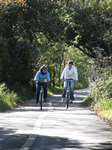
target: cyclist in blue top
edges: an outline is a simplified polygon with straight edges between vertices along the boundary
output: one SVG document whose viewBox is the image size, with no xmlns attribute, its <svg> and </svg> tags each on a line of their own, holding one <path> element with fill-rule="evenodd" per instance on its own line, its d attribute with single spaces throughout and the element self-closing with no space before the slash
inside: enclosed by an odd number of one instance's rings
<svg viewBox="0 0 112 150">
<path fill-rule="evenodd" d="M 47 70 L 47 68 L 44 64 L 36 74 L 34 78 L 34 82 L 35 81 L 38 79 L 47 79 L 48 81 L 49 82 L 50 82 L 50 78 L 49 73 Z M 39 86 L 37 82 L 36 87 L 36 103 L 38 103 L 40 91 L 41 86 L 40 85 Z M 47 102 L 46 97 L 47 99 L 47 83 L 43 86 L 44 92 L 44 102 Z"/>
</svg>

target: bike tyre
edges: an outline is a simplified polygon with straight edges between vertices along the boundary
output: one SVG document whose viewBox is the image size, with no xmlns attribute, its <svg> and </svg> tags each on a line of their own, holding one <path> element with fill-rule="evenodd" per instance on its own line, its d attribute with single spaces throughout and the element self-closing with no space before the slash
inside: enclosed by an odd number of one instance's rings
<svg viewBox="0 0 112 150">
<path fill-rule="evenodd" d="M 69 92 L 67 90 L 67 96 L 66 105 L 66 109 L 68 109 L 69 105 Z"/>
<path fill-rule="evenodd" d="M 40 99 L 40 108 L 42 111 L 42 94 L 41 92 Z"/>
</svg>

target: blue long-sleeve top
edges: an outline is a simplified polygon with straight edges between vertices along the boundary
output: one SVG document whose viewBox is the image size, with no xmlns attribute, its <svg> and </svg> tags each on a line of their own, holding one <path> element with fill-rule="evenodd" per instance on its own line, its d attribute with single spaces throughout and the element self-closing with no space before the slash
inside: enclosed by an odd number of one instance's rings
<svg viewBox="0 0 112 150">
<path fill-rule="evenodd" d="M 34 79 L 34 80 L 41 79 L 48 79 L 46 80 L 50 81 L 50 76 L 48 71 L 44 74 L 40 71 L 39 70 L 36 74 L 35 78 Z"/>
</svg>

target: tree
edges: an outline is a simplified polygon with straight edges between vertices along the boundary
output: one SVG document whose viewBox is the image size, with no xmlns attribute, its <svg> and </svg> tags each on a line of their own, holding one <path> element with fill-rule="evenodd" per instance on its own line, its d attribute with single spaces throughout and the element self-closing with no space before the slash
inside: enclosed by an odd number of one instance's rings
<svg viewBox="0 0 112 150">
<path fill-rule="evenodd" d="M 45 50 L 46 52 L 46 47 L 49 47 L 50 42 L 54 45 L 56 41 L 60 41 L 61 39 L 61 34 L 62 32 L 61 27 L 60 14 L 58 14 L 59 5 L 55 2 L 42 0 L 34 0 L 33 2 L 29 0 L 25 1 L 18 1 L 14 0 L 16 1 L 3 1 L 3 2 L 0 6 L 3 9 L 0 9 L 0 39 L 1 37 L 0 46 L 0 52 L 1 52 L 5 49 L 4 53 L 2 53 L 4 57 L 4 60 L 1 56 L 0 58 L 1 68 L 0 67 L 1 72 L 0 77 L 1 75 L 1 82 L 4 81 L 8 84 L 11 84 L 15 82 L 19 82 L 24 85 L 30 82 L 34 73 L 35 64 L 40 61 L 41 55 Z"/>
<path fill-rule="evenodd" d="M 112 29 L 111 27 L 112 21 L 112 14 L 110 13 L 112 10 L 112 4 L 107 2 L 97 4 L 96 2 L 91 2 L 93 3 L 89 3 L 89 5 L 80 3 L 74 3 L 73 7 L 67 8 L 67 12 L 66 12 L 64 20 L 66 28 L 65 27 L 66 38 L 66 42 L 71 45 L 75 45 L 74 46 L 82 51 L 89 56 L 95 58 L 97 58 L 99 54 L 99 52 L 101 52 L 100 54 L 104 57 L 112 55 L 109 49 L 112 44 L 112 40 L 109 40 L 108 37 L 110 37 L 110 33 Z"/>
</svg>

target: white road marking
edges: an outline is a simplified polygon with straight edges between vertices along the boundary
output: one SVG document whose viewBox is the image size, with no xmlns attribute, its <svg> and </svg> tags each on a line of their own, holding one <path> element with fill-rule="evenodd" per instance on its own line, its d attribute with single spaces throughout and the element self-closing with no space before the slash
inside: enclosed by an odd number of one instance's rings
<svg viewBox="0 0 112 150">
<path fill-rule="evenodd" d="M 28 150 L 33 143 L 36 138 L 40 132 L 41 128 L 42 121 L 43 121 L 45 117 L 48 113 L 48 112 L 53 111 L 54 107 L 52 106 L 52 102 L 56 99 L 51 100 L 49 103 L 48 103 L 51 109 L 50 109 L 45 113 L 44 113 L 41 115 L 39 117 L 36 121 L 33 128 L 32 132 L 30 132 L 30 135 L 27 140 L 24 144 L 19 150 Z"/>
</svg>

